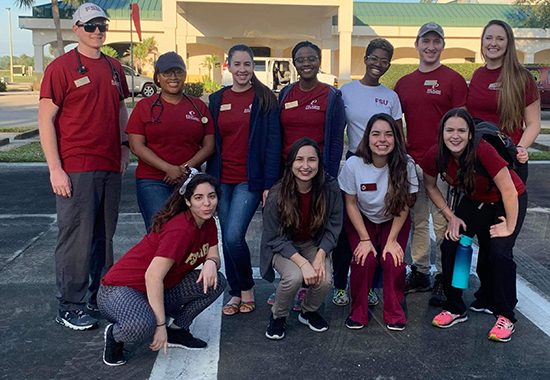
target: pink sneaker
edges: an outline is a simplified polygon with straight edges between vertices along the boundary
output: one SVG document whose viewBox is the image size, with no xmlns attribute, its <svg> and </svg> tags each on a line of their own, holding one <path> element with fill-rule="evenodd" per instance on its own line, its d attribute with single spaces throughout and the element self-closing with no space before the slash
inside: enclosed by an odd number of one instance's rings
<svg viewBox="0 0 550 380">
<path fill-rule="evenodd" d="M 511 336 L 515 330 L 515 325 L 510 320 L 503 316 L 498 316 L 495 324 L 488 334 L 488 339 L 493 341 L 502 342 L 507 342 L 511 340 Z"/>
<path fill-rule="evenodd" d="M 301 306 L 302 302 L 306 296 L 307 290 L 306 288 L 300 288 L 296 295 L 294 302 L 294 304 L 292 310 L 297 312 L 301 312 Z"/>
<path fill-rule="evenodd" d="M 468 320 L 468 317 L 466 313 L 460 314 L 453 314 L 448 311 L 444 310 L 433 318 L 432 323 L 433 326 L 441 328 L 448 328 L 458 323 L 464 322 Z"/>
</svg>

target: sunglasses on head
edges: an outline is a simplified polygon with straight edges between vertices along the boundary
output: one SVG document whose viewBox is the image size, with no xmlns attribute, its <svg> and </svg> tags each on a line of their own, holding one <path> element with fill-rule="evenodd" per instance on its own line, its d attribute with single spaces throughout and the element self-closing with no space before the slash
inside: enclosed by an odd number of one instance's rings
<svg viewBox="0 0 550 380">
<path fill-rule="evenodd" d="M 91 33 L 95 32 L 95 31 L 97 27 L 101 33 L 108 31 L 109 26 L 105 23 L 85 23 L 83 24 L 77 24 L 78 27 L 83 27 L 86 32 Z"/>
</svg>

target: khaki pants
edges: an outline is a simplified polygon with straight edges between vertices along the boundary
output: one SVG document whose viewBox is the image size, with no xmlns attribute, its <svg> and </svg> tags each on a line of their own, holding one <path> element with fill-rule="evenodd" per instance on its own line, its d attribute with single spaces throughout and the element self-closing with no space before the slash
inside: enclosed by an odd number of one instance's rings
<svg viewBox="0 0 550 380">
<path fill-rule="evenodd" d="M 275 302 L 271 308 L 274 318 L 288 317 L 295 296 L 297 292 L 303 285 L 303 278 L 301 270 L 294 262 L 276 253 L 273 258 L 273 268 L 280 274 L 281 279 L 276 291 Z M 330 253 L 327 253 L 325 264 L 326 273 L 324 281 L 316 285 L 312 285 L 308 287 L 307 293 L 302 305 L 302 312 L 310 312 L 317 311 L 324 301 L 326 296 L 331 289 L 332 268 L 331 264 Z M 316 255 L 318 247 L 310 241 L 295 244 L 299 253 L 311 263 L 312 263 Z"/>
<path fill-rule="evenodd" d="M 439 247 L 444 235 L 447 225 L 447 221 L 431 201 L 427 195 L 423 180 L 423 171 L 419 165 L 415 165 L 419 183 L 419 190 L 417 194 L 415 206 L 411 209 L 412 225 L 412 233 L 411 252 L 412 260 L 418 271 L 425 274 L 429 274 L 430 268 L 430 262 L 431 244 L 429 226 L 429 217 L 431 213 L 436 239 L 436 258 L 435 263 L 437 273 L 441 273 L 441 255 Z M 438 177 L 437 180 L 437 186 L 445 198 L 448 190 L 448 185 Z"/>
</svg>

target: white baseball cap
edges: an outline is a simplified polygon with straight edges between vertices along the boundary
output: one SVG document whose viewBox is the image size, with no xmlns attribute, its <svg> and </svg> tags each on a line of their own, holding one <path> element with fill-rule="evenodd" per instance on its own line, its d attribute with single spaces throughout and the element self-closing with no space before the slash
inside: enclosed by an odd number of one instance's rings
<svg viewBox="0 0 550 380">
<path fill-rule="evenodd" d="M 93 3 L 85 3 L 80 5 L 74 13 L 72 19 L 73 25 L 77 24 L 78 22 L 85 23 L 91 20 L 96 18 L 100 18 L 109 19 L 107 15 L 103 9 L 97 5 Z"/>
</svg>

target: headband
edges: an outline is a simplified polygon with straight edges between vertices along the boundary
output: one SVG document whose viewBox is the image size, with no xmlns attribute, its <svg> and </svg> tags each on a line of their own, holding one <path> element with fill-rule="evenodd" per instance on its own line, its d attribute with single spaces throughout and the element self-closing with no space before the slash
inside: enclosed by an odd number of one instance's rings
<svg viewBox="0 0 550 380">
<path fill-rule="evenodd" d="M 183 196 L 185 194 L 187 187 L 193 177 L 194 178 L 197 174 L 198 176 L 199 172 L 197 169 L 193 168 L 188 168 L 188 177 L 184 183 L 182 185 L 179 190 L 179 194 Z"/>
</svg>

